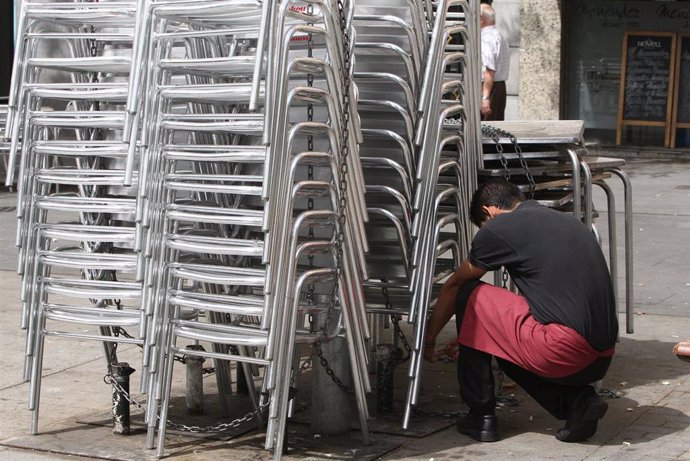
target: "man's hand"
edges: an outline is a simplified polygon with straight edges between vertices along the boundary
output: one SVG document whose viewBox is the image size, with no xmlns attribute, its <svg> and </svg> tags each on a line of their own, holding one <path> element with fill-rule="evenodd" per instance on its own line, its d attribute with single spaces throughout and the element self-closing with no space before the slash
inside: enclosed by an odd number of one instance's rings
<svg viewBox="0 0 690 461">
<path fill-rule="evenodd" d="M 489 116 L 492 113 L 489 100 L 482 100 L 482 104 L 480 110 L 481 115 L 485 117 Z"/>
<path fill-rule="evenodd" d="M 425 345 L 424 348 L 424 359 L 432 363 L 437 361 L 438 357 L 433 345 Z"/>
</svg>

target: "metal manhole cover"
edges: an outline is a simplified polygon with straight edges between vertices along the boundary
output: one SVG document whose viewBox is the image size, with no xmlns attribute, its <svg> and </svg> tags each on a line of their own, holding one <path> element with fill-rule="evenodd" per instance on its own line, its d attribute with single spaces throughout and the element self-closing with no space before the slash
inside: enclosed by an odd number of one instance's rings
<svg viewBox="0 0 690 461">
<path fill-rule="evenodd" d="M 16 206 L 6 206 L 4 207 L 0 207 L 0 213 L 2 213 L 14 211 L 16 210 Z"/>
</svg>

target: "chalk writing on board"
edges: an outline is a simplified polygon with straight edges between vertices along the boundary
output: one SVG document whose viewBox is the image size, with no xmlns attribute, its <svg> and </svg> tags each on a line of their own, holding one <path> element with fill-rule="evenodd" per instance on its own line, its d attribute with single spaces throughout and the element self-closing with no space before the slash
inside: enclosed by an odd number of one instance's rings
<svg viewBox="0 0 690 461">
<path fill-rule="evenodd" d="M 672 41 L 671 37 L 629 35 L 626 51 L 627 59 L 625 73 L 625 91 L 624 96 L 623 119 L 628 120 L 655 121 L 665 121 L 667 116 L 669 84 L 671 75 L 670 71 Z"/>
</svg>

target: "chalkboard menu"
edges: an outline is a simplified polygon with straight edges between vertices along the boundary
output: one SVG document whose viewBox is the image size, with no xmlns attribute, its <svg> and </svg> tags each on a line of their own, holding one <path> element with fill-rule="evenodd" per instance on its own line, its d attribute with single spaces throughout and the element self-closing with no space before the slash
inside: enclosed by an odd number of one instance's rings
<svg viewBox="0 0 690 461">
<path fill-rule="evenodd" d="M 679 124 L 690 124 L 690 34 L 684 34 L 679 37 L 679 43 L 678 56 L 676 65 L 677 97 L 675 106 L 676 122 Z"/>
<path fill-rule="evenodd" d="M 624 33 L 619 109 L 617 144 L 621 144 L 622 126 L 627 125 L 659 126 L 666 128 L 665 145 L 670 144 L 669 129 L 672 112 L 672 93 L 676 52 L 676 34 L 657 32 L 628 32 Z"/>
</svg>

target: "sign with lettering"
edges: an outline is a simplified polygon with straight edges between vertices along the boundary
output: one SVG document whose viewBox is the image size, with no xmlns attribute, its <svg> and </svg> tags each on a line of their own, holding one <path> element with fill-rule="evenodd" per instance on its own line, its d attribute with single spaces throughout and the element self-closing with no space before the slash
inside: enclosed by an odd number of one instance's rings
<svg viewBox="0 0 690 461">
<path fill-rule="evenodd" d="M 676 53 L 676 34 L 661 32 L 626 32 L 624 35 L 621 73 L 617 138 L 617 144 L 621 144 L 623 127 L 627 125 L 650 126 L 659 126 L 665 129 L 664 143 L 667 148 L 670 144 L 670 128 L 672 112 L 674 68 Z"/>
<path fill-rule="evenodd" d="M 671 147 L 675 147 L 676 128 L 686 128 L 690 129 L 690 34 L 678 34 L 678 39 L 675 69 L 675 82 L 676 93 L 674 103 L 671 143 Z"/>
</svg>

